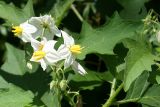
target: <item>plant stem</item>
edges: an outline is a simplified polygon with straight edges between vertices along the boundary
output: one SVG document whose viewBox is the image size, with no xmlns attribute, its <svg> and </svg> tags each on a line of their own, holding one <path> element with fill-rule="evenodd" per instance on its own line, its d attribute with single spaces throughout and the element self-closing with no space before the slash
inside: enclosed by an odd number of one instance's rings
<svg viewBox="0 0 160 107">
<path fill-rule="evenodd" d="M 141 98 L 132 98 L 134 99 L 123 100 L 117 101 L 114 103 L 112 104 L 115 105 L 123 104 L 131 102 L 136 102 Z"/>
<path fill-rule="evenodd" d="M 78 11 L 72 3 L 71 8 L 78 18 L 82 23 L 84 19 L 83 18 Z"/>
<path fill-rule="evenodd" d="M 121 84 L 112 95 L 113 96 L 110 96 L 108 100 L 106 102 L 102 107 L 110 107 L 113 102 L 115 98 L 121 90 L 122 89 L 124 84 L 122 82 Z"/>
<path fill-rule="evenodd" d="M 58 103 L 59 107 L 61 107 L 61 95 L 62 95 L 60 91 L 60 89 L 58 89 L 58 94 L 57 92 L 58 96 Z"/>
<path fill-rule="evenodd" d="M 112 84 L 111 88 L 110 97 L 115 93 L 116 80 L 116 78 L 114 78 Z"/>
<path fill-rule="evenodd" d="M 53 71 L 51 72 L 55 72 L 51 75 L 53 80 L 58 81 L 58 83 L 59 83 L 61 79 L 61 74 L 60 76 L 59 71 L 62 70 L 58 67 L 55 68 L 55 69 L 51 66 L 50 66 Z M 61 90 L 59 84 L 58 86 L 54 88 L 54 92 L 55 90 L 54 94 L 56 94 L 57 98 L 56 96 L 57 102 L 57 106 L 60 107 L 61 107 L 61 99 L 62 95 Z"/>
<path fill-rule="evenodd" d="M 55 6 L 52 6 L 54 7 L 50 10 L 51 14 L 55 15 L 56 16 L 55 19 L 56 19 L 55 22 L 57 26 L 59 26 L 62 20 L 65 16 L 65 12 L 66 14 L 67 12 L 70 8 L 70 7 L 75 0 L 64 0 L 67 2 L 63 5 L 62 3 L 62 9 L 61 7 L 62 11 L 59 10 L 58 12 L 60 13 L 56 14 L 53 12 L 55 12 Z M 59 0 L 59 3 L 57 4 L 61 3 L 62 0 Z M 56 9 L 56 13 L 57 13 L 57 7 Z M 68 3 L 68 1 L 69 1 L 69 2 Z"/>
</svg>

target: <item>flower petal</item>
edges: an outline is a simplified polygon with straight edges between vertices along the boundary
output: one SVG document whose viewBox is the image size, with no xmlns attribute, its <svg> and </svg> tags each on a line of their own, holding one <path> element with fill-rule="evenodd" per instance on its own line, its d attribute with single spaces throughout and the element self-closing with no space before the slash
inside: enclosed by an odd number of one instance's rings
<svg viewBox="0 0 160 107">
<path fill-rule="evenodd" d="M 21 24 L 20 23 L 20 27 L 24 28 L 23 29 L 23 32 L 31 34 L 31 33 L 35 33 L 37 30 L 38 29 L 34 26 L 30 24 L 27 23 L 29 22 L 25 22 Z"/>
<path fill-rule="evenodd" d="M 51 65 L 55 63 L 60 60 L 61 60 L 61 58 L 57 52 L 56 51 L 54 52 L 48 52 L 45 57 L 45 58 L 49 65 Z"/>
<path fill-rule="evenodd" d="M 43 41 L 42 39 L 41 43 L 46 44 L 48 42 L 46 37 L 43 37 Z"/>
<path fill-rule="evenodd" d="M 42 28 L 41 23 L 42 25 L 41 21 L 41 18 L 39 17 L 31 17 L 28 22 L 33 25 L 37 26 L 41 26 Z"/>
<path fill-rule="evenodd" d="M 35 39 L 31 39 L 31 46 L 33 47 L 34 51 L 37 51 L 39 48 L 39 46 L 41 43 Z"/>
<path fill-rule="evenodd" d="M 56 26 L 52 24 L 50 27 L 50 29 L 54 36 L 55 34 L 57 37 L 61 37 L 61 32 Z"/>
<path fill-rule="evenodd" d="M 78 62 L 74 61 L 72 65 L 71 66 L 73 70 L 81 74 L 82 75 L 88 74 L 87 73 L 85 70 Z"/>
<path fill-rule="evenodd" d="M 44 72 L 46 70 L 47 66 L 47 65 L 44 60 L 45 59 L 41 59 L 40 62 L 41 66 Z"/>
<path fill-rule="evenodd" d="M 46 15 L 39 17 L 41 18 L 41 22 L 42 21 L 49 24 L 52 23 L 54 24 L 54 21 L 52 17 L 50 16 L 52 15 Z"/>
<path fill-rule="evenodd" d="M 64 44 L 67 46 L 75 45 L 74 44 L 74 39 L 65 32 L 61 30 L 62 36 L 64 40 Z"/>
<path fill-rule="evenodd" d="M 72 64 L 75 59 L 70 53 L 69 55 L 66 59 L 64 63 L 64 69 L 68 68 L 71 64 L 72 66 Z"/>
<path fill-rule="evenodd" d="M 19 38 L 20 38 L 24 41 L 22 42 L 31 42 L 32 38 L 33 39 L 31 34 L 28 34 L 23 32 L 21 37 L 20 35 Z"/>
<path fill-rule="evenodd" d="M 67 57 L 70 53 L 69 49 L 67 48 L 69 47 L 67 47 L 63 44 L 61 45 L 60 46 L 57 51 L 58 51 L 58 53 L 61 57 L 62 59 L 66 59 Z"/>
<path fill-rule="evenodd" d="M 57 41 L 53 40 L 48 40 L 50 41 L 46 42 L 43 48 L 43 51 L 47 52 L 46 53 L 50 51 L 54 51 L 55 52 L 54 46 Z"/>
</svg>

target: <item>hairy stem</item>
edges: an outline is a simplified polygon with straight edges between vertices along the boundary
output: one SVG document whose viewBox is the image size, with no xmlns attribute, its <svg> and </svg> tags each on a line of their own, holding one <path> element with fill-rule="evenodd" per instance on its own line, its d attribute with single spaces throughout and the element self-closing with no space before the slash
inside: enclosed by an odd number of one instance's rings
<svg viewBox="0 0 160 107">
<path fill-rule="evenodd" d="M 132 102 L 136 102 L 141 98 L 132 98 L 134 99 L 123 100 L 117 101 L 112 104 L 114 105 L 124 104 L 127 103 Z"/>
<path fill-rule="evenodd" d="M 110 94 L 110 98 L 115 92 L 116 80 L 116 78 L 114 78 L 112 84 Z"/>
<path fill-rule="evenodd" d="M 82 23 L 84 19 L 83 18 L 78 11 L 72 3 L 71 8 L 78 18 Z"/>
<path fill-rule="evenodd" d="M 122 82 L 120 85 L 112 95 L 113 96 L 110 96 L 108 100 L 106 102 L 102 107 L 110 107 L 114 101 L 115 97 L 116 97 L 123 87 L 124 84 Z"/>
<path fill-rule="evenodd" d="M 58 67 L 52 68 L 54 67 L 50 66 L 52 70 L 53 70 L 51 75 L 53 80 L 56 81 L 58 81 L 58 85 L 61 80 L 61 76 L 59 72 L 61 69 Z M 53 87 L 54 93 L 52 94 L 56 94 L 57 98 L 56 96 L 57 102 L 57 106 L 60 107 L 61 107 L 61 101 L 62 95 L 61 90 L 59 84 L 57 87 Z"/>
</svg>

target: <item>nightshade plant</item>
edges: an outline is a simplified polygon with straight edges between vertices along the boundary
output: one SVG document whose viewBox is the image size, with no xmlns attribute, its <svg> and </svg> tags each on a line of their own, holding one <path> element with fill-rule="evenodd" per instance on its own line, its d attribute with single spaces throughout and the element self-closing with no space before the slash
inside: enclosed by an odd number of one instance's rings
<svg viewBox="0 0 160 107">
<path fill-rule="evenodd" d="M 160 34 L 159 11 L 150 8 L 155 8 L 150 5 L 154 0 L 95 0 L 91 1 L 83 0 L 33 0 L 28 0 L 26 5 L 24 5 L 25 0 L 15 4 L 8 4 L 9 1 L 1 0 L 0 3 L 0 16 L 2 25 L 0 27 L 0 49 L 1 57 L 0 61 L 1 65 L 0 72 L 0 107 L 127 107 L 131 106 L 138 107 L 160 107 L 160 68 Z M 33 3 L 35 7 L 33 10 Z M 22 8 L 15 7 L 17 6 Z"/>
<path fill-rule="evenodd" d="M 44 71 L 46 70 L 48 66 L 54 71 L 52 71 L 53 73 L 52 78 L 53 78 L 52 82 L 50 84 L 50 90 L 54 89 L 54 91 L 57 90 L 58 92 L 53 94 L 57 94 L 58 99 L 58 103 L 57 107 L 60 107 L 61 103 L 60 105 L 62 95 L 61 94 L 61 90 L 65 92 L 65 89 L 67 94 L 70 93 L 76 94 L 73 96 L 77 96 L 78 95 L 77 93 L 79 92 L 71 92 L 66 90 L 67 84 L 67 80 L 66 80 L 64 75 L 65 69 L 66 69 L 72 65 L 72 69 L 76 72 L 76 71 L 82 75 L 84 75 L 87 73 L 84 69 L 79 63 L 75 61 L 76 59 L 76 54 L 80 54 L 83 48 L 79 45 L 75 45 L 74 39 L 64 31 L 60 30 L 57 28 L 51 15 L 43 15 L 45 16 L 36 17 L 32 17 L 25 22 L 21 24 L 18 26 L 14 26 L 12 27 L 12 31 L 16 37 L 19 37 L 24 42 L 30 42 L 31 45 L 34 51 L 30 60 L 31 61 L 40 63 L 41 66 Z M 60 45 L 56 51 L 55 46 L 55 44 L 59 41 L 54 40 L 54 39 L 54 35 L 57 35 L 59 38 L 62 35 L 64 43 L 60 44 Z M 49 39 L 45 37 L 45 34 L 51 38 L 53 38 L 53 39 L 49 40 L 46 39 Z M 72 100 L 73 104 L 71 105 L 75 106 L 74 99 Z M 62 63 L 59 67 L 58 63 Z M 62 68 L 64 65 L 64 69 Z"/>
</svg>

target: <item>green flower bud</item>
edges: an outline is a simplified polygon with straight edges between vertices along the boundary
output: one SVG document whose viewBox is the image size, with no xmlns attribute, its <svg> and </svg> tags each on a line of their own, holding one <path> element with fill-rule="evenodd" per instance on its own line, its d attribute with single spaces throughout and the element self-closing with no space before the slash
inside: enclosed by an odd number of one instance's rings
<svg viewBox="0 0 160 107">
<path fill-rule="evenodd" d="M 53 87 L 57 87 L 58 83 L 58 81 L 52 80 L 50 83 L 50 91 Z"/>
<path fill-rule="evenodd" d="M 67 87 L 67 80 L 63 80 L 59 82 L 61 83 L 59 85 L 62 91 L 63 90 L 64 91 Z"/>
</svg>

